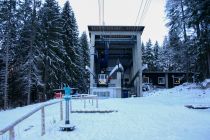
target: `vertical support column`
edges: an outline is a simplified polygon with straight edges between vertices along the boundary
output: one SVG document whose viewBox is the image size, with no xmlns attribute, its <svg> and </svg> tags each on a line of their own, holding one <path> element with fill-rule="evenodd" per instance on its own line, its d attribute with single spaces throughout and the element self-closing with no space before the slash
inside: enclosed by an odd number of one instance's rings
<svg viewBox="0 0 210 140">
<path fill-rule="evenodd" d="M 98 95 L 96 98 L 96 108 L 98 108 Z"/>
<path fill-rule="evenodd" d="M 12 127 L 9 131 L 9 140 L 15 140 L 15 136 L 14 127 Z"/>
<path fill-rule="evenodd" d="M 45 114 L 44 107 L 42 107 L 41 110 L 41 135 L 42 137 L 45 133 Z"/>
<path fill-rule="evenodd" d="M 117 72 L 117 85 L 116 83 L 117 91 L 116 96 L 117 98 L 121 98 L 122 94 L 121 96 L 122 92 L 121 94 L 121 72 Z"/>
<path fill-rule="evenodd" d="M 60 105 L 60 119 L 62 122 L 63 118 L 63 105 L 61 100 Z"/>
<path fill-rule="evenodd" d="M 165 73 L 165 88 L 168 88 L 168 73 Z"/>
<path fill-rule="evenodd" d="M 132 76 L 133 78 L 136 73 L 136 57 L 135 56 L 136 46 L 134 45 L 132 49 L 132 51 L 133 57 L 132 55 L 133 59 L 133 74 Z"/>
<path fill-rule="evenodd" d="M 94 48 L 95 44 L 95 34 L 93 33 L 91 33 L 90 48 L 90 68 L 93 73 L 95 73 L 94 66 L 94 61 L 95 47 Z M 94 81 L 93 75 L 91 73 L 90 75 L 90 88 L 93 87 Z M 90 90 L 90 95 L 92 91 L 93 90 Z"/>
<path fill-rule="evenodd" d="M 132 77 L 133 79 L 137 71 L 136 70 L 137 65 L 136 64 L 136 45 L 134 45 L 132 49 L 132 53 L 133 63 L 133 72 Z M 136 80 L 133 81 L 134 87 L 134 94 L 136 94 L 137 90 L 136 92 L 136 88 L 137 84 L 136 86 Z"/>
<path fill-rule="evenodd" d="M 137 54 L 136 60 L 137 59 L 138 60 L 137 63 L 138 68 L 139 72 L 138 85 L 138 91 L 137 96 L 142 97 L 143 96 L 142 87 L 142 58 L 141 43 L 141 36 L 139 32 L 137 35 L 137 46 L 136 44 L 137 48 L 137 52 L 136 50 Z"/>
</svg>

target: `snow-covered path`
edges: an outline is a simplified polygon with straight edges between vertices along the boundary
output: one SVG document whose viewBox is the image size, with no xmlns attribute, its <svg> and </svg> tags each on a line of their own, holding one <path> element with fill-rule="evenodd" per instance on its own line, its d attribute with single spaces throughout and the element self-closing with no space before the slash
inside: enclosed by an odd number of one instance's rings
<svg viewBox="0 0 210 140">
<path fill-rule="evenodd" d="M 46 120 L 46 135 L 40 137 L 40 113 L 36 113 L 35 115 L 16 127 L 16 131 L 17 139 L 24 140 L 49 140 L 113 140 L 137 140 L 141 139 L 146 140 L 210 140 L 210 109 L 200 110 L 189 109 L 183 106 L 189 104 L 206 105 L 210 105 L 210 89 L 206 90 L 195 89 L 193 86 L 180 86 L 176 88 L 167 90 L 161 90 L 150 93 L 146 93 L 145 97 L 139 98 L 117 99 L 103 99 L 99 101 L 99 109 L 103 110 L 106 109 L 119 110 L 117 112 L 102 114 L 96 113 L 90 114 L 86 113 L 75 113 L 71 114 L 70 119 L 73 124 L 76 125 L 76 129 L 72 132 L 64 132 L 58 131 L 60 125 L 64 122 L 59 122 L 59 112 L 58 114 L 59 107 L 55 105 L 49 107 L 46 112 L 47 117 Z M 10 121 L 12 112 L 20 112 L 19 116 L 28 111 L 30 107 L 24 107 L 4 112 L 0 112 L 0 118 L 5 118 L 0 120 L 0 129 Z M 80 100 L 72 101 L 73 109 L 83 109 L 83 104 Z M 5 140 L 9 137 L 0 135 L 0 139 Z M 88 102 L 88 108 L 95 108 L 90 105 Z M 23 130 L 31 127 L 27 132 Z M 4 117 L 8 114 L 8 119 Z M 30 108 L 34 107 L 38 105 L 33 105 Z"/>
</svg>

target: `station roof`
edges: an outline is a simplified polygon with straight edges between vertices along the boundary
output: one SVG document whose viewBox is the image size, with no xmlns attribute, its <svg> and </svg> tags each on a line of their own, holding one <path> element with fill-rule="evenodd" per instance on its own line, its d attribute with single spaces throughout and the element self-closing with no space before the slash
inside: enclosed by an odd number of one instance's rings
<svg viewBox="0 0 210 140">
<path fill-rule="evenodd" d="M 89 27 L 88 25 L 88 30 L 91 31 L 122 31 L 137 32 L 142 32 L 144 30 L 144 26 L 102 26 L 90 25 Z"/>
</svg>

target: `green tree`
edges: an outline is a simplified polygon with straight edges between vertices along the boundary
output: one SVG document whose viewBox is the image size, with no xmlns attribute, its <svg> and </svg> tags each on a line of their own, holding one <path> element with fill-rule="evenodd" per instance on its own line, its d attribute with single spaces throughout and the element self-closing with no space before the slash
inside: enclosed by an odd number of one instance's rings
<svg viewBox="0 0 210 140">
<path fill-rule="evenodd" d="M 80 38 L 80 44 L 82 51 L 81 58 L 82 56 L 82 64 L 83 62 L 82 68 L 84 72 L 83 71 L 83 75 L 84 79 L 83 78 L 84 83 L 84 87 L 86 87 L 85 92 L 87 92 L 87 87 L 89 82 L 88 78 L 89 80 L 89 73 L 86 72 L 85 67 L 85 66 L 89 66 L 90 64 L 90 59 L 89 61 L 90 56 L 89 51 L 89 47 L 87 39 L 87 36 L 85 32 L 83 32 Z"/>
<path fill-rule="evenodd" d="M 146 62 L 144 63 L 148 65 L 148 70 L 150 71 L 154 71 L 155 70 L 154 63 L 154 56 L 152 48 L 152 43 L 150 39 L 149 39 L 147 43 L 146 41 L 145 52 L 144 61 L 142 62 Z"/>
<path fill-rule="evenodd" d="M 25 13 L 18 19 L 23 22 L 23 26 L 20 31 L 20 36 L 16 50 L 16 55 L 15 64 L 17 76 L 15 81 L 14 79 L 15 84 L 21 83 L 17 89 L 19 93 L 17 97 L 19 97 L 23 99 L 27 98 L 27 104 L 31 104 L 31 94 L 36 91 L 38 87 L 43 86 L 39 64 L 41 61 L 41 57 L 43 54 L 40 46 L 38 45 L 40 44 L 37 39 L 39 27 L 37 15 L 37 11 L 40 6 L 39 5 L 40 1 L 34 0 L 33 1 L 25 0 L 20 6 L 20 10 L 19 8 L 20 13 Z M 26 101 L 22 101 L 24 105 L 24 103 Z"/>
<path fill-rule="evenodd" d="M 188 72 L 186 73 L 190 72 L 199 73 L 199 80 L 202 80 L 206 78 L 210 77 L 210 58 L 209 31 L 209 0 L 167 0 L 166 9 L 167 17 L 168 19 L 169 35 L 172 36 L 176 35 L 179 39 L 179 47 L 181 48 L 176 48 L 175 53 L 177 54 L 174 56 L 181 58 L 184 63 L 182 63 L 182 67 L 178 68 L 179 69 L 183 69 L 183 68 Z"/>
<path fill-rule="evenodd" d="M 154 67 L 155 71 L 158 71 L 159 69 L 159 63 L 158 65 L 159 59 L 158 61 L 159 57 L 159 53 L 160 49 L 158 42 L 156 41 L 153 49 L 154 57 Z"/>
<path fill-rule="evenodd" d="M 82 88 L 83 84 L 82 77 L 83 79 L 83 75 L 82 75 L 84 71 L 83 72 L 82 66 L 81 51 L 82 51 L 80 46 L 79 43 L 78 33 L 78 29 L 74 13 L 70 5 L 69 1 L 67 1 L 64 5 L 64 6 L 61 16 L 62 14 L 62 21 L 63 25 L 62 29 L 63 33 L 63 38 L 62 36 L 63 44 L 64 48 L 67 54 L 67 57 L 65 57 L 65 66 L 70 76 L 70 80 L 68 83 L 71 85 L 69 86 L 75 87 Z"/>
<path fill-rule="evenodd" d="M 62 44 L 61 35 L 62 30 L 61 25 L 61 20 L 58 3 L 54 0 L 46 0 L 42 8 L 40 9 L 39 14 L 40 29 L 38 35 L 39 33 L 39 41 L 41 42 L 40 46 L 42 49 L 43 55 L 44 53 L 43 58 L 42 58 L 44 62 L 42 66 L 42 75 L 44 83 L 43 92 L 44 93 L 40 96 L 40 100 L 46 99 L 46 95 L 48 97 L 52 97 L 52 90 L 59 87 L 61 83 L 60 78 L 64 71 L 63 70 L 64 60 L 63 62 L 62 55 L 66 53 L 65 52 Z"/>
<path fill-rule="evenodd" d="M 9 106 L 8 96 L 9 86 L 9 79 L 11 72 L 12 68 L 13 70 L 13 65 L 12 65 L 14 57 L 14 49 L 16 45 L 17 41 L 17 1 L 15 0 L 2 0 L 4 1 L 0 1 L 0 28 L 2 37 L 0 37 L 1 47 L 2 56 L 3 64 L 3 73 L 2 73 L 4 77 L 3 83 L 4 103 L 4 109 L 7 109 Z"/>
</svg>

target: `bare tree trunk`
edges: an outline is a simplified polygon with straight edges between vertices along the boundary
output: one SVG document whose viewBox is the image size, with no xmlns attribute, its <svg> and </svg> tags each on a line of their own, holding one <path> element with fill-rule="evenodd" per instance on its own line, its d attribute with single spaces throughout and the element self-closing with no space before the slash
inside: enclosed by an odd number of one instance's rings
<svg viewBox="0 0 210 140">
<path fill-rule="evenodd" d="M 207 58 L 208 56 L 208 67 L 207 65 L 208 69 L 208 78 L 210 78 L 210 52 L 208 52 L 207 56 L 208 54 Z"/>
<path fill-rule="evenodd" d="M 187 37 L 186 28 L 185 17 L 183 5 L 183 0 L 181 0 L 181 6 L 182 20 L 183 27 L 184 41 L 184 46 L 186 49 L 186 50 L 185 54 L 187 59 L 186 58 L 187 62 L 186 66 L 187 64 L 186 69 L 187 69 L 186 72 L 186 79 L 188 83 L 189 81 L 189 73 L 190 65 L 189 67 L 190 63 L 190 60 L 188 50 L 189 50 L 187 44 Z"/>
<path fill-rule="evenodd" d="M 185 16 L 183 8 L 183 0 L 181 0 L 181 5 L 182 19 L 183 26 L 184 36 L 184 40 L 186 43 L 187 39 L 186 29 Z"/>
<path fill-rule="evenodd" d="M 29 66 L 28 83 L 28 90 L 27 95 L 28 93 L 27 98 L 27 104 L 29 105 L 31 102 L 31 94 L 32 78 L 32 61 L 33 57 L 32 59 L 33 44 L 35 40 L 35 34 L 36 34 L 35 30 L 34 23 L 36 19 L 35 20 L 36 12 L 36 0 L 33 0 L 33 8 L 32 19 L 31 26 L 32 24 L 32 29 L 30 39 L 30 43 L 29 58 L 30 59 L 29 62 L 30 63 Z"/>
<path fill-rule="evenodd" d="M 42 95 L 43 99 L 45 99 L 46 94 L 47 96 L 47 92 L 48 78 L 48 74 L 49 66 L 48 62 L 49 64 L 48 55 L 48 49 L 46 43 L 45 46 L 45 52 L 46 50 L 45 55 L 45 63 L 44 61 L 45 66 L 44 77 L 44 88 L 43 97 Z"/>
<path fill-rule="evenodd" d="M 31 102 L 31 93 L 32 79 L 32 50 L 33 52 L 32 47 L 34 40 L 34 29 L 33 29 L 32 30 L 30 43 L 29 58 L 29 66 L 28 81 L 28 91 L 27 95 L 28 93 L 27 100 L 27 101 L 28 106 Z M 33 21 L 32 22 L 32 28 L 33 28 Z"/>
<path fill-rule="evenodd" d="M 28 75 L 27 105 L 29 105 L 31 103 L 31 68 L 30 68 L 30 70 L 29 70 L 29 74 Z M 31 65 L 31 64 L 30 64 Z M 31 67 L 31 66 L 30 67 Z"/>
<path fill-rule="evenodd" d="M 6 50 L 5 65 L 5 73 L 4 88 L 4 109 L 7 109 L 8 107 L 8 72 L 9 58 L 9 46 L 7 42 L 6 46 Z"/>
</svg>

